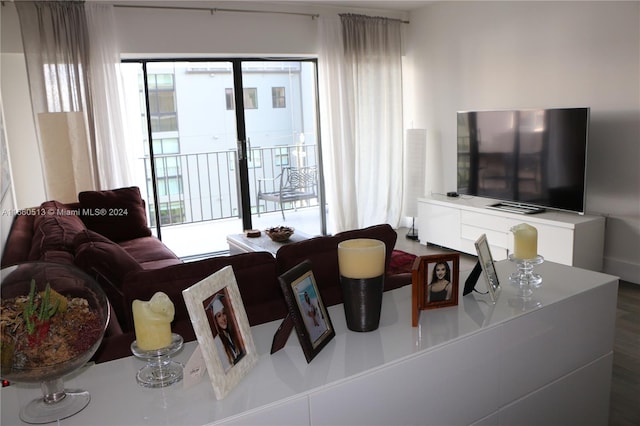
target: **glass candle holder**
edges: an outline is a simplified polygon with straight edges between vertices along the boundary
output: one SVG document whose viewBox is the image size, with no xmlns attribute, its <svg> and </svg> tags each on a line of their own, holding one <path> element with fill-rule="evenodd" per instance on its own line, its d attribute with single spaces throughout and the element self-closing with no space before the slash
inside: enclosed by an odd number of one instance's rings
<svg viewBox="0 0 640 426">
<path fill-rule="evenodd" d="M 542 278 L 541 275 L 534 273 L 534 266 L 544 263 L 544 258 L 539 255 L 531 259 L 521 259 L 517 258 L 513 255 L 510 255 L 508 259 L 516 264 L 516 271 L 510 275 L 510 282 L 519 289 L 519 296 L 524 297 L 528 297 L 532 295 L 534 289 L 540 287 L 542 282 Z"/>
<path fill-rule="evenodd" d="M 379 324 L 384 286 L 384 273 L 386 249 L 384 242 L 374 239 L 353 239 L 343 241 L 338 244 L 338 258 L 344 310 L 347 326 L 351 331 L 365 332 L 377 329 Z"/>
<path fill-rule="evenodd" d="M 139 348 L 135 340 L 131 345 L 131 350 L 134 355 L 139 358 L 144 360 L 148 363 L 138 371 L 136 375 L 137 382 L 143 387 L 157 388 L 166 387 L 183 380 L 183 365 L 170 358 L 181 349 L 183 345 L 183 339 L 179 334 L 172 333 L 172 340 L 170 345 L 159 349 L 151 350 L 144 350 Z"/>
</svg>

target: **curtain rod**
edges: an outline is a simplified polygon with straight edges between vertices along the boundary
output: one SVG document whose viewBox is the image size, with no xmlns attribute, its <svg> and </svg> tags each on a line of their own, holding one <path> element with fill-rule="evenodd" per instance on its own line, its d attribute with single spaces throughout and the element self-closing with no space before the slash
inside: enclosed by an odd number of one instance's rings
<svg viewBox="0 0 640 426">
<path fill-rule="evenodd" d="M 139 5 L 114 4 L 114 7 L 123 8 L 134 8 L 157 9 L 180 10 L 209 11 L 212 15 L 218 12 L 229 12 L 252 13 L 259 13 L 278 14 L 302 16 L 310 17 L 314 20 L 319 17 L 319 14 L 315 14 L 296 12 L 273 11 L 257 10 L 241 9 L 219 8 L 192 7 L 180 6 L 161 6 Z"/>
</svg>

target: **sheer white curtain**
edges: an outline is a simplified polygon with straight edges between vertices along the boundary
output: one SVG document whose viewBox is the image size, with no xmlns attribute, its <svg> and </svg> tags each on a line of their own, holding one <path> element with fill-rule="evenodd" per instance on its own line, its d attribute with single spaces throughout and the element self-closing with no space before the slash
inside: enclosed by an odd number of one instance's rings
<svg viewBox="0 0 640 426">
<path fill-rule="evenodd" d="M 326 190 L 329 207 L 330 225 L 333 232 L 385 223 L 397 228 L 401 219 L 403 162 L 401 49 L 401 21 L 357 15 L 342 15 L 338 18 L 322 17 L 319 23 L 320 47 L 319 70 L 321 121 Z"/>
<path fill-rule="evenodd" d="M 110 189 L 133 185 L 133 170 L 131 148 L 136 141 L 127 141 L 125 129 L 126 120 L 121 101 L 124 97 L 123 86 L 120 70 L 120 52 L 115 31 L 114 6 L 104 4 L 86 3 L 85 8 L 89 34 L 91 56 L 90 60 L 91 80 L 90 88 L 93 101 L 95 129 L 97 167 L 100 189 Z"/>
<path fill-rule="evenodd" d="M 93 13 L 92 32 L 89 31 L 84 2 L 67 1 L 34 2 L 28 1 L 15 2 L 20 22 L 35 121 L 37 125 L 42 166 L 45 172 L 45 187 L 48 197 L 62 201 L 72 201 L 77 199 L 77 193 L 84 190 L 109 188 L 129 184 L 129 168 L 120 151 L 123 143 L 120 114 L 114 112 L 119 106 L 119 98 L 107 89 L 115 85 L 115 62 L 119 62 L 113 31 L 108 36 L 106 31 L 94 32 L 114 23 L 107 13 Z M 90 7 L 99 9 L 97 4 Z"/>
</svg>

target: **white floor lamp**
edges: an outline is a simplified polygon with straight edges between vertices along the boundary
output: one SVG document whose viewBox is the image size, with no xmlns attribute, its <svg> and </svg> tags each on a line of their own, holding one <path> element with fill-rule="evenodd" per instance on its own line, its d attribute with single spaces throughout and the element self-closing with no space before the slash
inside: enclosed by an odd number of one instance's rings
<svg viewBox="0 0 640 426">
<path fill-rule="evenodd" d="M 404 187 L 403 206 L 404 215 L 412 218 L 412 225 L 406 237 L 412 240 L 418 240 L 418 233 L 415 227 L 415 218 L 418 214 L 417 199 L 424 195 L 426 156 L 426 129 L 406 129 L 405 145 L 403 187 Z"/>
</svg>

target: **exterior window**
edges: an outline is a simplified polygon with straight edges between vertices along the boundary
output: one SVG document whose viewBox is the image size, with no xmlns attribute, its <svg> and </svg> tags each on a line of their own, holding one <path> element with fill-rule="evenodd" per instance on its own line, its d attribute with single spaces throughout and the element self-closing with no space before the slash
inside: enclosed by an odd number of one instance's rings
<svg viewBox="0 0 640 426">
<path fill-rule="evenodd" d="M 234 92 L 232 88 L 226 88 L 225 91 L 226 109 L 229 110 L 234 110 L 235 108 L 234 96 Z"/>
<path fill-rule="evenodd" d="M 289 164 L 289 159 L 288 148 L 286 147 L 277 147 L 274 151 L 275 155 L 275 159 L 276 165 L 281 166 L 288 166 Z"/>
<path fill-rule="evenodd" d="M 250 152 L 248 162 L 248 167 L 251 168 L 261 168 L 262 166 L 262 149 L 260 148 L 253 148 Z"/>
<path fill-rule="evenodd" d="M 258 107 L 258 103 L 257 88 L 248 88 L 244 89 L 244 105 L 245 109 L 257 109 Z"/>
<path fill-rule="evenodd" d="M 160 220 L 162 225 L 168 225 L 182 223 L 186 221 L 184 201 L 173 201 L 171 202 L 160 202 L 158 203 L 160 210 Z M 151 202 L 149 206 L 150 214 L 150 219 L 152 228 L 156 225 L 155 216 L 155 206 Z"/>
<path fill-rule="evenodd" d="M 243 96 L 244 104 L 245 109 L 257 109 L 258 105 L 257 88 L 245 88 L 243 92 Z M 234 91 L 230 88 L 225 89 L 226 109 L 228 110 L 232 110 L 235 108 L 234 95 Z"/>
<path fill-rule="evenodd" d="M 157 179 L 158 196 L 161 197 L 173 196 L 182 194 L 182 181 L 181 177 L 163 177 Z"/>
<path fill-rule="evenodd" d="M 172 74 L 151 74 L 148 76 L 149 88 L 149 106 L 152 131 L 156 132 L 177 131 L 177 118 L 174 79 Z"/>
<path fill-rule="evenodd" d="M 286 108 L 285 88 L 286 87 L 272 87 L 272 104 L 273 108 Z"/>
<path fill-rule="evenodd" d="M 162 138 L 158 139 L 154 138 L 153 143 L 153 151 L 155 155 L 168 154 L 178 154 L 180 149 L 179 142 L 178 138 Z"/>
</svg>

